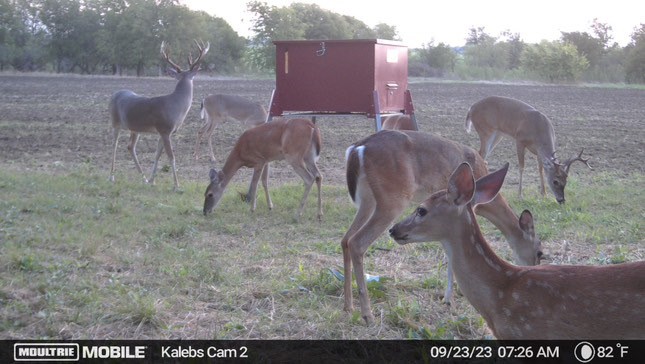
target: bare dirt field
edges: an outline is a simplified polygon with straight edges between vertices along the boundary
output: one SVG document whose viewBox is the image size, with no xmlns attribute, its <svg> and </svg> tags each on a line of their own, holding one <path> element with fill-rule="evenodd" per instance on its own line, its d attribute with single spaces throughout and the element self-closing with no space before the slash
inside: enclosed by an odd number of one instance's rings
<svg viewBox="0 0 645 364">
<path fill-rule="evenodd" d="M 199 105 L 204 96 L 216 93 L 235 94 L 267 104 L 275 83 L 272 79 L 214 78 L 202 75 L 195 79 L 193 105 L 182 127 L 173 136 L 180 185 L 188 187 L 182 195 L 171 192 L 172 178 L 167 168 L 161 169 L 156 188 L 141 185 L 126 146 L 128 137 L 122 132 L 117 158 L 116 184 L 107 184 L 112 153 L 112 131 L 107 109 L 111 93 L 124 88 L 149 97 L 171 93 L 176 82 L 168 78 L 131 78 L 1 74 L 0 79 L 0 195 L 10 202 L 0 205 L 0 245 L 0 287 L 0 338 L 104 339 L 109 338 L 212 339 L 327 339 L 490 338 L 482 319 L 461 295 L 450 309 L 440 302 L 446 271 L 439 245 L 400 247 L 384 238 L 379 247 L 368 253 L 366 270 L 392 278 L 370 295 L 379 325 L 365 328 L 360 317 L 342 314 L 342 287 L 327 271 L 342 264 L 341 239 L 355 213 L 345 191 L 345 148 L 374 132 L 374 120 L 361 115 L 317 117 L 323 140 L 322 154 L 318 164 L 324 178 L 325 220 L 296 223 L 285 219 L 284 203 L 269 213 L 263 205 L 250 217 L 247 208 L 227 201 L 227 212 L 204 219 L 200 210 L 211 164 L 208 158 L 194 159 L 192 153 L 200 124 Z M 504 138 L 488 160 L 492 170 L 510 161 L 504 192 L 514 209 L 519 205 L 540 209 L 537 220 L 550 263 L 605 264 L 644 259 L 645 243 L 642 233 L 644 186 L 627 189 L 620 185 L 643 182 L 645 151 L 645 88 L 489 83 L 466 83 L 411 80 L 410 87 L 420 128 L 479 149 L 477 133 L 467 134 L 464 127 L 466 113 L 471 104 L 489 95 L 509 96 L 525 101 L 547 115 L 555 125 L 557 154 L 562 161 L 574 156 L 583 148 L 594 170 L 574 163 L 569 174 L 572 192 L 594 191 L 583 201 L 557 205 L 552 195 L 538 197 L 537 161 L 528 152 L 524 180 L 527 201 L 520 203 L 515 198 L 518 176 L 514 142 Z M 226 122 L 214 131 L 216 166 L 220 168 L 244 127 L 236 122 Z M 272 164 L 270 185 L 301 185 L 301 181 L 284 161 Z M 150 173 L 158 136 L 143 134 L 137 148 L 144 173 Z M 57 184 L 58 196 L 46 196 L 49 186 L 27 183 L 33 174 L 51 183 L 59 176 L 79 184 L 78 192 Z M 507 244 L 496 238 L 493 247 L 504 257 L 510 257 Z M 233 181 L 246 186 L 251 171 L 242 169 Z M 601 204 L 603 216 L 597 220 L 587 215 Z M 613 194 L 630 191 L 613 205 Z M 40 193 L 32 200 L 29 193 L 35 189 Z M 308 212 L 315 210 L 310 196 Z M 19 180 L 26 186 L 12 186 Z"/>
<path fill-rule="evenodd" d="M 509 96 L 525 101 L 550 117 L 556 130 L 556 145 L 558 156 L 563 160 L 573 156 L 583 147 L 596 171 L 616 172 L 622 174 L 643 173 L 645 153 L 645 90 L 638 89 L 563 86 L 422 82 L 412 81 L 410 87 L 421 130 L 435 133 L 478 149 L 479 141 L 476 133 L 467 134 L 464 129 L 465 116 L 470 105 L 482 98 L 491 95 Z M 118 89 L 129 89 L 146 96 L 156 96 L 171 92 L 175 81 L 165 78 L 107 78 L 40 76 L 5 76 L 0 76 L 0 121 L 6 124 L 0 137 L 0 152 L 4 162 L 37 161 L 43 165 L 55 162 L 73 163 L 88 160 L 105 167 L 108 174 L 111 154 L 111 130 L 107 108 L 110 95 Z M 195 82 L 193 105 L 182 127 L 173 138 L 181 179 L 206 179 L 209 166 L 208 158 L 197 161 L 192 160 L 192 147 L 200 124 L 199 103 L 205 96 L 215 93 L 237 94 L 268 105 L 274 80 L 215 79 L 199 78 Z M 374 129 L 373 119 L 359 116 L 318 117 L 324 141 L 324 149 L 320 165 L 327 183 L 344 185 L 344 150 L 352 143 L 372 133 Z M 222 162 L 242 129 L 238 123 L 230 122 L 216 129 L 213 137 L 217 159 Z M 504 139 L 493 153 L 492 159 L 497 165 L 506 160 L 516 165 L 514 142 Z M 150 165 L 157 142 L 157 136 L 143 136 L 138 150 L 144 167 Z M 118 170 L 132 168 L 133 164 L 126 149 L 127 137 L 122 134 Z M 535 162 L 532 157 L 527 162 L 527 184 L 536 183 Z M 514 184 L 517 176 L 512 167 L 507 184 Z M 275 168 L 274 177 L 280 179 L 282 170 Z M 579 164 L 572 171 L 586 173 Z"/>
</svg>

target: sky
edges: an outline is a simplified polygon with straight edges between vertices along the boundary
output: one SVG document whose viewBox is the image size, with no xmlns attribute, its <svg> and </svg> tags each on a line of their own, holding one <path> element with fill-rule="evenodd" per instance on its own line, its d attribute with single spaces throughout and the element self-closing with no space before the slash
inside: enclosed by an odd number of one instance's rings
<svg viewBox="0 0 645 364">
<path fill-rule="evenodd" d="M 463 45 L 470 29 L 482 27 L 487 34 L 497 37 L 505 30 L 520 34 L 521 39 L 527 43 L 538 43 L 542 40 L 552 41 L 560 39 L 561 32 L 587 32 L 592 34 L 591 25 L 594 18 L 612 27 L 613 40 L 624 46 L 630 42 L 630 36 L 636 27 L 645 22 L 645 1 L 631 0 L 617 0 L 613 1 L 599 0 L 546 0 L 527 2 L 515 0 L 453 0 L 443 1 L 401 0 L 389 1 L 367 0 L 319 0 L 315 1 L 301 0 L 262 0 L 268 4 L 280 7 L 296 2 L 316 4 L 322 8 L 339 14 L 352 16 L 372 27 L 379 23 L 395 26 L 402 40 L 408 47 L 415 48 L 434 41 L 435 45 L 442 42 L 451 46 L 459 46 Z M 253 33 L 249 30 L 253 15 L 247 11 L 246 5 L 249 0 L 179 0 L 193 10 L 202 10 L 213 16 L 220 17 L 227 21 L 240 36 L 249 37 Z"/>
</svg>

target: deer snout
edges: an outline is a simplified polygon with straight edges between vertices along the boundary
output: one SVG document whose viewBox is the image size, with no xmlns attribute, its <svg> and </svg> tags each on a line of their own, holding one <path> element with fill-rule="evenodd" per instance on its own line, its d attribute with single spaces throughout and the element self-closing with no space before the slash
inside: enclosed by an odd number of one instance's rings
<svg viewBox="0 0 645 364">
<path fill-rule="evenodd" d="M 557 202 L 561 205 L 563 205 L 565 203 L 565 199 L 563 196 L 561 199 L 557 199 Z"/>
<path fill-rule="evenodd" d="M 203 210 L 204 217 L 205 216 L 206 216 L 213 211 L 215 204 L 212 197 L 207 196 L 205 199 Z"/>
<path fill-rule="evenodd" d="M 398 232 L 397 225 L 395 225 L 390 229 L 388 230 L 389 234 L 398 244 L 402 245 L 407 243 L 406 241 L 408 237 L 408 234 L 402 235 L 399 230 Z"/>
</svg>

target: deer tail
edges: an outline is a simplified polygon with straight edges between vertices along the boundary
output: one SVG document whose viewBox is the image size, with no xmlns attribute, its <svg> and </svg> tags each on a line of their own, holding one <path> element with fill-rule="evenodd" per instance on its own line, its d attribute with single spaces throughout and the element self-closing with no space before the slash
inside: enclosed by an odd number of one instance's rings
<svg viewBox="0 0 645 364">
<path fill-rule="evenodd" d="M 471 132 L 472 123 L 471 118 L 471 109 L 469 109 L 469 110 L 466 117 L 465 126 L 466 132 L 469 133 Z"/>
</svg>

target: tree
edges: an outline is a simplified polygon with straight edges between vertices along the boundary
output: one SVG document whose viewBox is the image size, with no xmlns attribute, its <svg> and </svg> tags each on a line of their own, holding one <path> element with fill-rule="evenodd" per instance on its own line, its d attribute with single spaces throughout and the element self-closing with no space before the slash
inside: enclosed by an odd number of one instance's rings
<svg viewBox="0 0 645 364">
<path fill-rule="evenodd" d="M 594 18 L 591 27 L 593 31 L 601 45 L 604 50 L 610 48 L 610 43 L 613 38 L 610 32 L 614 29 L 611 26 L 605 23 L 601 23 L 597 18 Z"/>
<path fill-rule="evenodd" d="M 641 23 L 640 26 L 635 28 L 631 36 L 632 41 L 627 48 L 626 73 L 625 80 L 629 83 L 645 83 L 645 23 Z"/>
<path fill-rule="evenodd" d="M 522 41 L 519 33 L 511 33 L 510 31 L 506 31 L 502 33 L 503 38 L 504 37 L 508 39 L 502 43 L 502 46 L 506 48 L 507 60 L 507 69 L 513 70 L 514 69 L 518 69 L 521 65 L 521 55 L 523 51 L 526 44 Z"/>
<path fill-rule="evenodd" d="M 568 43 L 576 47 L 577 51 L 587 59 L 591 67 L 595 66 L 601 59 L 603 52 L 603 44 L 601 40 L 592 36 L 586 32 L 561 32 L 561 38 L 563 42 Z"/>
<path fill-rule="evenodd" d="M 434 77 L 443 77 L 447 71 L 453 72 L 457 60 L 457 56 L 454 50 L 444 43 L 442 42 L 435 46 L 433 45 L 434 41 L 432 41 L 416 51 L 410 62 L 410 72 L 413 76 Z"/>
<path fill-rule="evenodd" d="M 381 39 L 400 41 L 401 39 L 399 36 L 395 26 L 392 26 L 385 23 L 379 23 L 374 27 L 375 37 Z"/>
<path fill-rule="evenodd" d="M 542 41 L 540 44 L 533 44 L 526 47 L 522 55 L 522 66 L 527 72 L 534 73 L 546 80 L 550 82 L 573 82 L 578 80 L 583 72 L 589 65 L 585 57 L 580 55 L 577 50 L 573 45 L 567 43 Z"/>
<path fill-rule="evenodd" d="M 493 43 L 497 40 L 485 32 L 485 27 L 481 27 L 475 28 L 474 27 L 469 29 L 469 33 L 466 39 L 466 45 L 480 45 L 486 43 Z"/>
</svg>

